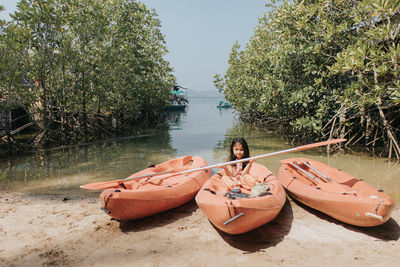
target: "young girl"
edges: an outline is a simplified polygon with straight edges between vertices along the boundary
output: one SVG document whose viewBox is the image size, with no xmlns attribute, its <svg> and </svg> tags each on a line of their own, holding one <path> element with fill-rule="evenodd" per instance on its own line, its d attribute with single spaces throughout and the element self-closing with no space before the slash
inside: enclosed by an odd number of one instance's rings
<svg viewBox="0 0 400 267">
<path fill-rule="evenodd" d="M 252 165 L 255 160 L 251 160 L 226 166 L 221 166 L 225 171 L 225 175 L 221 177 L 222 180 L 229 189 L 233 189 L 235 187 L 242 187 L 250 191 L 255 184 L 257 180 L 248 173 Z M 244 138 L 235 138 L 232 142 L 230 148 L 230 153 L 228 159 L 230 161 L 238 160 L 250 157 L 249 150 L 247 143 Z"/>
</svg>

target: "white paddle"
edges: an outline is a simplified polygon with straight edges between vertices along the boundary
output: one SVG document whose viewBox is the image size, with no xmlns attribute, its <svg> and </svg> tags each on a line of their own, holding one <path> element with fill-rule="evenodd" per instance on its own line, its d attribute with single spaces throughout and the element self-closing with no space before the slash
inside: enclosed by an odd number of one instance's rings
<svg viewBox="0 0 400 267">
<path fill-rule="evenodd" d="M 242 162 L 264 158 L 281 154 L 309 149 L 317 147 L 346 141 L 348 139 L 333 139 L 327 141 L 319 142 L 305 145 L 279 151 L 269 153 L 252 157 L 242 159 L 238 160 L 221 163 L 183 171 L 178 172 L 174 173 L 157 176 L 159 179 L 163 179 L 171 177 L 182 174 L 194 172 L 202 170 L 210 169 L 215 168 L 221 168 L 222 166 L 229 165 Z M 132 177 L 119 180 L 104 182 L 98 182 L 82 185 L 79 187 L 86 189 L 99 190 L 118 187 L 120 185 L 125 181 L 136 179 L 144 177 L 142 175 L 137 177 Z"/>
</svg>

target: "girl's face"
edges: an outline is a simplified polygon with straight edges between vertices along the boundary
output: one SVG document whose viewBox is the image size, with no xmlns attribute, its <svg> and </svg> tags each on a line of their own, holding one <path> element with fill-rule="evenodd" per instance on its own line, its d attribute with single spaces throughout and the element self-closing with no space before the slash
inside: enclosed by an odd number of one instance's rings
<svg viewBox="0 0 400 267">
<path fill-rule="evenodd" d="M 244 157 L 244 152 L 245 152 L 243 147 L 240 143 L 236 143 L 233 147 L 233 152 L 234 156 L 238 159 L 242 159 L 243 155 Z"/>
</svg>

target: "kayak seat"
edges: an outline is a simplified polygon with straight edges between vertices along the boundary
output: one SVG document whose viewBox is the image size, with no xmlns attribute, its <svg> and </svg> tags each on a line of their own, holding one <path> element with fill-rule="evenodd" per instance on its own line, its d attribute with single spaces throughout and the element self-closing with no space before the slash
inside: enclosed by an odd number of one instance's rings
<svg viewBox="0 0 400 267">
<path fill-rule="evenodd" d="M 338 183 L 341 184 L 351 187 L 353 187 L 357 182 L 361 181 L 359 179 L 355 178 L 351 178 L 351 179 L 341 182 Z"/>
<path fill-rule="evenodd" d="M 170 182 L 169 184 L 165 184 L 165 187 L 173 187 L 179 184 L 180 183 L 173 183 L 171 184 Z"/>
<path fill-rule="evenodd" d="M 170 181 L 169 183 L 164 185 L 167 187 L 171 187 L 175 186 L 179 184 L 179 182 L 171 183 Z"/>
<path fill-rule="evenodd" d="M 146 184 L 159 185 L 161 185 L 162 181 L 161 179 L 152 179 L 148 181 L 147 180 Z"/>
<path fill-rule="evenodd" d="M 134 180 L 130 180 L 132 181 L 128 181 L 130 182 L 125 184 L 126 188 L 125 189 L 129 190 L 133 190 L 137 189 L 140 185 L 140 183 Z"/>
</svg>

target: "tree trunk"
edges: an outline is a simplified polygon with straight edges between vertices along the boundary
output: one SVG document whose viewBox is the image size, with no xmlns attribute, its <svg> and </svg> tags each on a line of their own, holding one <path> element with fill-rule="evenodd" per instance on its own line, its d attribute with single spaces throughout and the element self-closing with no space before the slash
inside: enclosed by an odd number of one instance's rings
<svg viewBox="0 0 400 267">
<path fill-rule="evenodd" d="M 9 155 L 12 155 L 12 150 L 11 136 L 10 131 L 11 133 L 10 124 L 11 119 L 10 115 L 11 113 L 9 109 L 7 107 L 6 111 L 6 115 L 5 130 L 7 138 L 8 147 L 8 151 Z"/>
<path fill-rule="evenodd" d="M 393 134 L 391 130 L 391 126 L 388 123 L 386 117 L 380 104 L 378 104 L 378 108 L 380 116 L 382 120 L 383 126 L 386 131 L 387 137 L 388 135 L 390 145 L 389 149 L 392 150 L 392 146 L 398 161 L 400 161 L 400 147 L 396 138 Z M 391 155 L 391 151 L 389 151 L 389 155 Z"/>
</svg>

